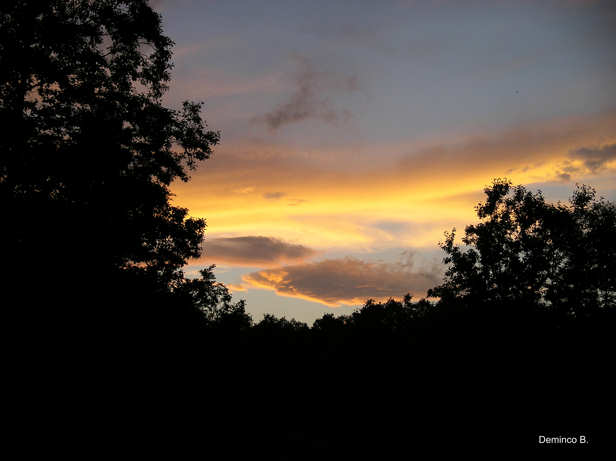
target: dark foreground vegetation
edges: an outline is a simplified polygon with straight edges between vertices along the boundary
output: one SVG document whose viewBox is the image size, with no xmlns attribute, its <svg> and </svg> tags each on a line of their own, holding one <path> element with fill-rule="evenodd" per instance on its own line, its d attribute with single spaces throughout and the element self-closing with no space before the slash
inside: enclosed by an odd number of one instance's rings
<svg viewBox="0 0 616 461">
<path fill-rule="evenodd" d="M 144 1 L 7 1 L 0 4 L 0 195 L 2 202 L 2 330 L 6 340 L 10 437 L 24 454 L 96 456 L 185 458 L 187 449 L 206 459 L 410 459 L 419 449 L 501 453 L 537 447 L 537 436 L 586 435 L 592 447 L 612 448 L 612 372 L 616 307 L 616 207 L 597 197 L 590 187 L 578 187 L 569 203 L 550 204 L 539 194 L 497 179 L 486 191 L 486 200 L 477 206 L 479 224 L 467 227 L 460 247 L 449 233 L 442 244 L 449 270 L 442 284 L 430 291 L 432 302 L 407 298 L 380 303 L 369 301 L 350 316 L 325 315 L 312 325 L 268 316 L 256 323 L 206 268 L 198 279 L 187 279 L 181 270 L 188 258 L 198 255 L 206 222 L 188 217 L 187 210 L 171 205 L 169 186 L 176 179 L 187 180 L 190 169 L 209 156 L 220 135 L 206 129 L 197 104 L 186 102 L 181 110 L 166 109 L 161 101 L 169 79 L 171 41 L 162 34 L 159 18 Z"/>
</svg>

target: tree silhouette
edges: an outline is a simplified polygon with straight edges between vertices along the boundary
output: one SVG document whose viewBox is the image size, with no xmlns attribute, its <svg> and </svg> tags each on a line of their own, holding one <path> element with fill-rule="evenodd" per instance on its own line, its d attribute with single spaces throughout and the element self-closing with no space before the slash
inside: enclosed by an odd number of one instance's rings
<svg viewBox="0 0 616 461">
<path fill-rule="evenodd" d="M 178 410 L 182 408 L 212 416 L 215 405 L 204 402 L 205 375 L 223 375 L 221 366 L 229 356 L 215 341 L 226 335 L 212 332 L 242 331 L 251 323 L 242 303 L 232 303 L 227 288 L 216 282 L 209 267 L 196 279 L 187 279 L 181 270 L 188 258 L 198 256 L 206 222 L 189 217 L 187 210 L 172 204 L 170 186 L 174 180 L 188 180 L 189 171 L 209 156 L 220 135 L 206 128 L 199 103 L 186 102 L 177 110 L 165 106 L 162 99 L 170 80 L 172 41 L 161 31 L 161 17 L 143 0 L 53 0 L 49 1 L 9 0 L 0 3 L 0 122 L 4 130 L 0 142 L 0 200 L 3 206 L 0 246 L 4 272 L 2 322 L 15 364 L 15 388 L 27 396 L 11 416 L 16 428 L 20 417 L 39 421 L 46 431 L 36 431 L 29 422 L 23 444 L 91 451 L 119 446 L 123 439 L 142 452 L 159 440 L 208 433 L 205 422 L 198 426 L 166 424 L 191 416 Z M 114 427 L 114 436 L 104 440 L 108 427 Z M 61 423 L 55 416 L 78 423 Z"/>
<path fill-rule="evenodd" d="M 0 11 L 0 122 L 5 129 L 0 144 L 0 199 L 4 206 L 1 242 L 5 268 L 10 268 L 10 278 L 4 280 L 17 305 L 28 305 L 37 315 L 52 316 L 51 304 L 77 310 L 80 316 L 100 305 L 99 317 L 115 309 L 160 306 L 174 295 L 194 291 L 194 282 L 183 288 L 187 282 L 181 269 L 188 259 L 198 255 L 206 222 L 189 217 L 186 209 L 171 204 L 170 184 L 175 180 L 188 180 L 188 171 L 211 155 L 211 149 L 219 140 L 219 133 L 208 130 L 200 115 L 201 103 L 185 102 L 179 110 L 164 107 L 162 99 L 170 79 L 172 42 L 161 30 L 161 17 L 143 0 L 67 1 L 20 1 L 1 2 Z M 198 301 L 192 307 L 208 310 L 203 304 L 224 298 L 229 306 L 224 287 L 207 282 L 212 274 L 206 270 Z M 204 287 L 217 290 L 205 296 Z M 75 312 L 70 313 L 71 322 L 77 322 Z M 28 275 L 37 272 L 35 281 Z"/>
<path fill-rule="evenodd" d="M 586 186 L 579 186 L 568 203 L 548 203 L 540 192 L 533 193 L 522 186 L 513 187 L 508 180 L 495 180 L 491 187 L 485 189 L 486 201 L 476 207 L 480 222 L 466 227 L 463 243 L 466 247 L 460 247 L 454 243 L 455 229 L 449 233 L 441 247 L 448 254 L 444 262 L 450 264 L 444 283 L 430 291 L 430 295 L 446 300 L 461 299 L 470 304 L 515 304 L 538 307 L 567 316 L 585 316 L 614 307 L 616 300 L 616 240 L 616 207 L 613 203 L 597 198 L 594 190 Z"/>
</svg>

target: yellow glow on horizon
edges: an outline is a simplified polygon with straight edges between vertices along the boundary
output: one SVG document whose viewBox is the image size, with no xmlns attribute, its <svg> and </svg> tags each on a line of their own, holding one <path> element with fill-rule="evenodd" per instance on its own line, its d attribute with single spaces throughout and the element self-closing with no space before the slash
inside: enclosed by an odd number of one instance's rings
<svg viewBox="0 0 616 461">
<path fill-rule="evenodd" d="M 570 156 L 575 149 L 615 143 L 616 112 L 581 118 L 563 118 L 512 128 L 506 131 L 446 140 L 431 146 L 417 144 L 372 146 L 373 152 L 384 152 L 383 158 L 375 154 L 373 165 L 356 164 L 350 147 L 318 153 L 258 142 L 227 146 L 200 169 L 189 183 L 174 184 L 175 202 L 189 209 L 192 216 L 205 218 L 207 223 L 206 239 L 218 237 L 265 236 L 307 246 L 319 251 L 352 251 L 375 248 L 400 247 L 433 247 L 443 238 L 443 232 L 455 226 L 461 232 L 466 225 L 476 221 L 475 205 L 484 198 L 481 191 L 496 177 L 507 177 L 515 184 L 528 184 L 555 181 L 568 170 L 575 169 L 578 175 L 591 174 L 582 159 Z M 606 166 L 616 166 L 614 160 Z"/>
<path fill-rule="evenodd" d="M 443 232 L 453 225 L 473 222 L 475 218 L 474 207 L 483 187 L 489 184 L 491 178 L 504 175 L 499 171 L 488 173 L 480 171 L 458 175 L 454 172 L 445 172 L 438 178 L 400 184 L 392 171 L 385 171 L 383 177 L 375 179 L 373 188 L 367 178 L 352 178 L 332 184 L 326 189 L 308 179 L 304 183 L 295 185 L 294 190 L 275 200 L 263 198 L 263 192 L 255 188 L 248 193 L 216 194 L 216 184 L 208 184 L 208 193 L 203 195 L 178 193 L 177 201 L 189 208 L 192 216 L 206 218 L 208 236 L 264 235 L 277 237 L 318 248 L 375 244 L 375 236 L 384 242 L 391 240 L 386 231 L 370 230 L 372 223 L 391 220 L 420 224 L 429 227 L 432 222 L 435 229 L 416 231 L 414 236 L 397 236 L 406 244 L 417 246 L 431 246 L 441 239 Z M 563 159 L 557 158 L 541 165 L 507 175 L 515 183 L 529 183 L 553 179 L 556 167 Z M 293 196 L 301 197 L 303 202 L 293 203 Z M 284 189 L 273 183 L 269 189 Z"/>
</svg>

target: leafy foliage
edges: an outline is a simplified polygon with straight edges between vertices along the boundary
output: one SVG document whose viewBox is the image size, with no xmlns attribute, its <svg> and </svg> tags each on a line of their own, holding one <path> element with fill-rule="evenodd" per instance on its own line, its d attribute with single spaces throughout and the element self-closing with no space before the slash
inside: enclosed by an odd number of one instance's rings
<svg viewBox="0 0 616 461">
<path fill-rule="evenodd" d="M 595 190 L 586 186 L 579 186 L 568 203 L 548 203 L 540 192 L 533 193 L 522 186 L 513 187 L 507 180 L 495 180 L 492 187 L 485 189 L 487 200 L 476 207 L 480 223 L 467 226 L 462 241 L 465 247 L 455 246 L 455 230 L 447 234 L 442 249 L 448 254 L 443 262 L 450 264 L 443 284 L 431 290 L 430 294 L 445 300 L 460 298 L 471 304 L 518 303 L 522 305 L 542 306 L 567 315 L 589 315 L 595 311 L 614 307 L 616 299 L 616 244 L 613 237 L 616 233 L 616 205 L 603 199 L 597 199 Z"/>
<path fill-rule="evenodd" d="M 45 279 L 48 299 L 70 277 L 75 281 L 48 301 L 64 296 L 64 303 L 88 293 L 114 291 L 137 289 L 136 277 L 148 279 L 147 291 L 199 291 L 198 308 L 209 302 L 230 305 L 225 287 L 211 283 L 211 270 L 204 273 L 203 285 L 196 290 L 194 281 L 186 281 L 181 269 L 188 259 L 199 254 L 206 221 L 188 217 L 188 210 L 171 204 L 170 184 L 175 180 L 188 181 L 189 171 L 212 154 L 212 147 L 219 142 L 219 132 L 209 131 L 201 117 L 201 103 L 185 102 L 179 110 L 165 107 L 161 101 L 170 80 L 172 41 L 162 33 L 160 16 L 143 0 L 83 0 L 45 2 L 10 0 L 0 5 L 0 122 L 7 133 L 0 140 L 0 198 L 5 207 L 1 244 L 17 280 L 38 260 L 53 264 Z M 74 270 L 87 265 L 87 271 Z M 204 295 L 205 287 L 213 291 Z"/>
</svg>

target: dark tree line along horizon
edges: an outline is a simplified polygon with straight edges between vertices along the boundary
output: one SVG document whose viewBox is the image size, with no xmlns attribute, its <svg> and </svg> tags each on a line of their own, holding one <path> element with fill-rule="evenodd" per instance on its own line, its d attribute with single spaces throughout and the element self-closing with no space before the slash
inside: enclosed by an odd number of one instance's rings
<svg viewBox="0 0 616 461">
<path fill-rule="evenodd" d="M 72 434 L 47 438 L 62 447 L 76 443 L 90 452 L 100 450 L 105 417 L 143 449 L 169 437 L 182 437 L 207 451 L 202 441 L 252 453 L 266 453 L 270 459 L 344 459 L 368 454 L 379 460 L 408 445 L 438 447 L 442 432 L 461 447 L 478 447 L 471 433 L 480 430 L 497 440 L 502 426 L 529 444 L 536 430 L 594 430 L 600 425 L 594 417 L 612 394 L 605 386 L 614 344 L 616 292 L 616 206 L 587 186 L 579 186 L 568 203 L 549 203 L 541 194 L 498 178 L 485 190 L 486 198 L 476 209 L 479 222 L 465 228 L 461 246 L 455 243 L 455 229 L 441 242 L 447 268 L 443 283 L 428 292 L 436 300 L 371 301 L 348 316 L 325 314 L 312 325 L 268 315 L 256 323 L 207 267 L 196 280 L 187 278 L 182 270 L 188 259 L 199 255 L 206 221 L 189 217 L 188 210 L 171 204 L 170 186 L 174 180 L 189 181 L 189 172 L 209 157 L 221 137 L 202 120 L 202 103 L 186 102 L 178 110 L 163 106 L 162 98 L 170 82 L 172 42 L 162 31 L 161 18 L 145 0 L 8 1 L 0 3 L 0 198 L 2 205 L 3 325 L 14 359 L 19 386 L 29 394 L 15 421 L 34 413 L 52 429 L 54 415 L 67 414 L 92 422 L 99 432 L 78 424 L 67 426 Z M 344 399 L 329 391 L 330 386 L 348 394 Z M 482 415 L 480 425 L 471 425 L 472 416 Z"/>
</svg>

